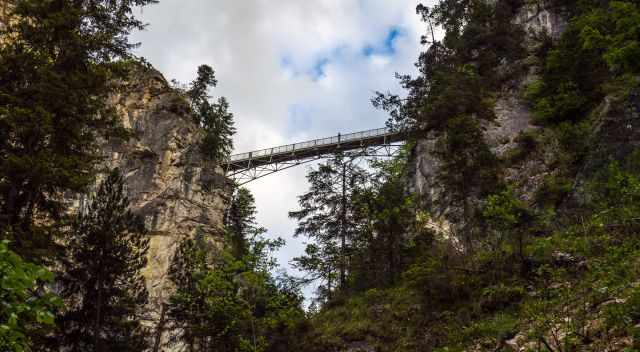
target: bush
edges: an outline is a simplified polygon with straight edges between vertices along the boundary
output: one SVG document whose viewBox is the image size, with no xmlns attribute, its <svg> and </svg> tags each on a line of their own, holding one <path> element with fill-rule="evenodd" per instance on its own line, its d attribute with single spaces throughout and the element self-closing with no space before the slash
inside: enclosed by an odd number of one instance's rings
<svg viewBox="0 0 640 352">
<path fill-rule="evenodd" d="M 0 247 L 0 351 L 29 351 L 33 336 L 38 331 L 42 331 L 54 325 L 54 311 L 61 306 L 61 301 L 54 295 L 38 289 L 43 284 L 50 284 L 53 280 L 53 275 L 44 268 L 34 264 L 25 262 L 20 256 L 8 249 L 8 241 L 1 241 Z"/>
</svg>

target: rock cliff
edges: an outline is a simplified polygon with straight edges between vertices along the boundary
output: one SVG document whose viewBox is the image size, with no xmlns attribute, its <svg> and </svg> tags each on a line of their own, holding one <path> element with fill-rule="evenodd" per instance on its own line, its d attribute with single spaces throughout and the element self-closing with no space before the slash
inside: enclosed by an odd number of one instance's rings
<svg viewBox="0 0 640 352">
<path fill-rule="evenodd" d="M 535 50 L 534 38 L 544 32 L 555 41 L 561 36 L 567 24 L 561 9 L 546 7 L 540 4 L 524 6 L 513 21 L 522 25 L 527 33 L 526 39 L 529 56 L 521 61 L 501 68 L 504 72 L 519 70 L 524 73 L 505 83 L 496 98 L 493 110 L 495 117 L 494 121 L 485 121 L 482 127 L 485 140 L 495 155 L 502 160 L 518 146 L 518 139 L 523 133 L 537 129 L 533 122 L 532 112 L 524 99 L 524 92 L 528 83 L 536 78 L 538 67 L 533 58 Z M 455 229 L 459 224 L 461 209 L 440 202 L 446 191 L 438 178 L 440 163 L 434 151 L 439 136 L 434 133 L 430 133 L 426 136 L 417 140 L 410 159 L 411 174 L 409 184 L 410 190 L 418 194 L 424 207 L 430 214 L 433 228 L 449 235 L 455 233 Z M 543 158 L 531 158 L 509 166 L 505 171 L 504 177 L 511 182 L 521 180 L 519 192 L 524 198 L 530 197 L 540 184 L 545 175 L 551 172 L 545 163 Z"/>
<path fill-rule="evenodd" d="M 141 68 L 136 70 L 122 88 L 120 93 L 111 99 L 111 103 L 116 109 L 124 127 L 130 130 L 133 135 L 129 140 L 104 143 L 105 166 L 109 168 L 118 167 L 124 176 L 132 210 L 143 217 L 151 237 L 147 268 L 143 271 L 150 297 L 146 318 L 150 326 L 155 327 L 160 323 L 164 304 L 173 290 L 167 275 L 168 268 L 177 245 L 182 238 L 194 235 L 197 230 L 211 235 L 212 241 L 222 241 L 220 233 L 225 205 L 230 184 L 220 168 L 203 161 L 198 150 L 198 143 L 202 135 L 198 127 L 189 115 L 188 102 L 180 91 L 171 87 L 160 73 L 150 68 Z"/>
<path fill-rule="evenodd" d="M 104 160 L 102 167 L 106 170 L 118 167 L 124 176 L 132 211 L 142 216 L 150 235 L 150 246 L 148 254 L 148 263 L 143 273 L 149 294 L 149 304 L 144 310 L 146 324 L 154 330 L 162 324 L 164 305 L 174 289 L 167 276 L 170 263 L 178 244 L 183 238 L 192 236 L 198 231 L 210 235 L 211 241 L 222 242 L 221 230 L 225 205 L 231 190 L 231 184 L 220 167 L 204 161 L 201 157 L 198 146 L 203 134 L 190 116 L 189 104 L 183 92 L 171 86 L 158 71 L 137 63 L 126 82 L 121 82 L 117 94 L 111 97 L 109 103 L 117 112 L 123 127 L 130 131 L 132 136 L 127 140 L 117 140 L 103 141 L 101 150 Z M 0 29 L 11 20 L 10 3 L 4 0 L 0 0 Z M 72 209 L 83 209 L 85 196 L 67 195 Z"/>
</svg>

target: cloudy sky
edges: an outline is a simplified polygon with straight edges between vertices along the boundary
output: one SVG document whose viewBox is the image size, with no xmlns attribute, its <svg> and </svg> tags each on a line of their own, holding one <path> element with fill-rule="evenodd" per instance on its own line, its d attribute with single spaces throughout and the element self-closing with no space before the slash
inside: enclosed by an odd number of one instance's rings
<svg viewBox="0 0 640 352">
<path fill-rule="evenodd" d="M 237 133 L 234 139 L 236 153 L 384 126 L 387 116 L 371 107 L 370 100 L 376 90 L 402 93 L 394 76 L 395 72 L 411 74 L 420 49 L 419 40 L 426 28 L 415 13 L 418 0 L 161 0 L 159 4 L 143 8 L 138 15 L 149 25 L 145 31 L 133 34 L 132 40 L 143 43 L 137 52 L 168 77 L 186 83 L 193 79 L 198 65 L 207 64 L 214 67 L 219 84 L 212 95 L 228 97 L 235 118 Z M 270 236 L 279 236 L 287 239 L 287 245 L 277 255 L 279 262 L 287 269 L 290 258 L 303 253 L 304 239 L 291 237 L 296 224 L 287 217 L 288 211 L 296 209 L 298 196 L 307 189 L 305 174 L 309 166 L 299 166 L 247 184 L 256 198 L 259 224 L 268 228 Z"/>
</svg>

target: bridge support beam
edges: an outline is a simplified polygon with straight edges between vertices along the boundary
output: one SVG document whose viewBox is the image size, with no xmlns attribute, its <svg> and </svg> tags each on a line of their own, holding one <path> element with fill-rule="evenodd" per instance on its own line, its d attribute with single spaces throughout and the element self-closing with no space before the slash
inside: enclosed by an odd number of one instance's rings
<svg viewBox="0 0 640 352">
<path fill-rule="evenodd" d="M 317 154 L 310 156 L 307 154 L 298 158 L 294 155 L 282 160 L 275 160 L 271 157 L 268 162 L 248 162 L 245 167 L 227 171 L 227 176 L 236 182 L 237 185 L 243 185 L 247 183 L 274 173 L 317 160 L 330 158 L 341 152 L 346 157 L 351 159 L 362 158 L 373 158 L 392 157 L 398 154 L 403 144 L 400 142 L 371 146 L 363 146 L 358 149 L 353 149 L 342 152 L 338 148 L 330 153 Z"/>
</svg>

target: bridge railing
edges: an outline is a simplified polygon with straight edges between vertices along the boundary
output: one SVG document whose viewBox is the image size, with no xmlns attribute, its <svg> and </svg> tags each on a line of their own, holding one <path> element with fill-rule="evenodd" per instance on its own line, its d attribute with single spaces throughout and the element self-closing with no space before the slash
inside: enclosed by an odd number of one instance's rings
<svg viewBox="0 0 640 352">
<path fill-rule="evenodd" d="M 360 140 L 368 139 L 392 134 L 392 131 L 388 128 L 380 128 L 370 130 L 334 136 L 326 138 L 318 139 L 297 143 L 291 144 L 244 153 L 232 155 L 229 157 L 230 162 L 236 162 L 242 160 L 252 159 L 281 154 L 313 148 Z"/>
</svg>

